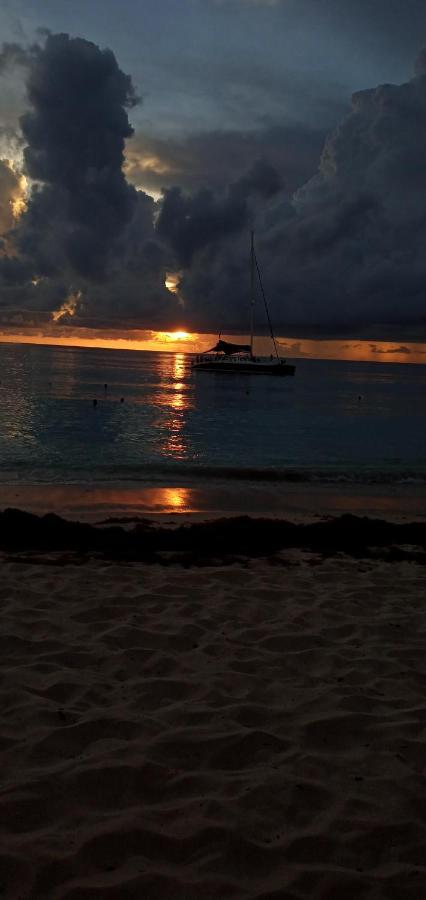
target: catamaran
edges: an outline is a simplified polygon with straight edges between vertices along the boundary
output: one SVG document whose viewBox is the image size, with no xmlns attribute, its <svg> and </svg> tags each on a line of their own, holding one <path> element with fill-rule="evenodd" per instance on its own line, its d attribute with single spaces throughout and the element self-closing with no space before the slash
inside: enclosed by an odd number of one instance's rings
<svg viewBox="0 0 426 900">
<path fill-rule="evenodd" d="M 222 340 L 220 333 L 217 344 L 209 350 L 197 356 L 192 363 L 192 367 L 198 371 L 219 372 L 238 374 L 267 374 L 281 376 L 295 375 L 295 366 L 287 363 L 279 355 L 270 317 L 267 303 L 254 246 L 254 233 L 252 230 L 251 235 L 251 321 L 250 344 L 240 344 Z M 254 320 L 255 298 L 255 277 L 256 273 L 264 303 L 271 337 L 275 353 L 268 357 L 254 356 Z"/>
</svg>

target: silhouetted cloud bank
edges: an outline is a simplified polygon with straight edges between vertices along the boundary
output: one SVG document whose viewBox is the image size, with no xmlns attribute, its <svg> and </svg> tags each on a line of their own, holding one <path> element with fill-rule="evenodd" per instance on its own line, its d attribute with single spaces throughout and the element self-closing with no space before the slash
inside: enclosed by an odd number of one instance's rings
<svg viewBox="0 0 426 900">
<path fill-rule="evenodd" d="M 426 172 L 424 161 L 426 134 L 426 56 L 424 52 L 419 55 L 413 80 L 400 86 L 385 85 L 353 95 L 351 112 L 326 139 L 317 174 L 295 193 L 290 201 L 280 192 L 258 212 L 256 229 L 259 251 L 275 321 L 288 330 L 361 331 L 375 325 L 424 327 L 426 320 L 424 307 L 426 218 L 425 196 Z M 191 313 L 198 318 L 197 298 L 201 297 L 211 316 L 222 298 L 232 297 L 242 310 L 245 287 L 243 241 L 234 235 L 232 241 L 220 238 L 197 254 L 184 278 L 183 287 Z M 230 307 L 226 311 L 228 326 L 233 325 Z"/>
<path fill-rule="evenodd" d="M 24 156 L 26 173 L 36 182 L 43 186 L 33 192 L 20 238 L 20 247 L 27 248 L 48 264 L 54 248 L 56 261 L 64 265 L 69 264 L 76 273 L 89 277 L 102 277 L 107 266 L 108 258 L 124 228 L 132 218 L 137 200 L 136 191 L 125 181 L 123 170 L 125 140 L 134 134 L 126 113 L 137 101 L 131 79 L 121 71 L 112 52 L 108 50 L 101 51 L 94 45 L 80 39 L 71 39 L 66 35 L 49 35 L 42 49 L 33 51 L 27 82 L 27 90 L 30 109 L 20 120 L 25 145 Z"/>
<path fill-rule="evenodd" d="M 326 139 L 315 171 L 312 146 L 318 154 L 319 133 L 303 128 L 265 129 L 265 145 L 253 137 L 238 173 L 235 153 L 226 167 L 226 135 L 212 135 L 212 145 L 200 138 L 168 148 L 151 145 L 151 181 L 158 188 L 164 174 L 164 194 L 159 203 L 129 182 L 143 177 L 145 148 L 141 137 L 130 144 L 133 154 L 125 167 L 126 143 L 134 133 L 128 117 L 138 100 L 131 78 L 121 70 L 112 51 L 66 34 L 47 34 L 40 43 L 27 48 L 14 44 L 5 45 L 0 55 L 0 73 L 17 66 L 25 73 L 28 107 L 20 122 L 23 149 L 23 170 L 30 186 L 25 208 L 18 195 L 22 189 L 22 175 L 6 161 L 0 161 L 0 303 L 10 320 L 22 310 L 44 313 L 63 309 L 61 323 L 91 321 L 95 327 L 132 319 L 144 327 L 183 325 L 192 330 L 245 330 L 248 319 L 248 235 L 254 224 L 267 294 L 276 327 L 289 334 L 370 334 L 377 337 L 407 329 L 421 337 L 426 333 L 424 294 L 426 279 L 426 168 L 424 162 L 426 139 L 426 50 L 419 54 L 412 79 L 403 85 L 388 84 L 354 94 L 351 111 Z M 181 272 L 179 299 L 164 287 L 167 271 Z M 276 149 L 289 136 L 295 148 L 292 156 Z M 229 148 L 242 146 L 237 133 L 229 135 Z M 202 184 L 203 166 L 212 174 Z M 220 182 L 222 169 L 231 180 Z M 179 166 L 184 169 L 179 185 Z"/>
</svg>

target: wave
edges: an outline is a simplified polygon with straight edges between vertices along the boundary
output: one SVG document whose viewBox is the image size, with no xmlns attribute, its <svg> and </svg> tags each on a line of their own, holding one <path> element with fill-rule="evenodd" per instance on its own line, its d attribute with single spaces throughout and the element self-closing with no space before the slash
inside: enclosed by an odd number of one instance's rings
<svg viewBox="0 0 426 900">
<path fill-rule="evenodd" d="M 44 466 L 35 466 L 26 461 L 18 462 L 13 465 L 0 464 L 0 484 L 112 484 L 129 483 L 149 485 L 153 484 L 190 484 L 195 486 L 201 482 L 234 482 L 306 484 L 340 485 L 407 485 L 426 484 L 426 466 L 411 467 L 385 466 L 331 466 L 245 467 L 193 464 L 102 465 L 90 467 L 54 465 Z"/>
</svg>

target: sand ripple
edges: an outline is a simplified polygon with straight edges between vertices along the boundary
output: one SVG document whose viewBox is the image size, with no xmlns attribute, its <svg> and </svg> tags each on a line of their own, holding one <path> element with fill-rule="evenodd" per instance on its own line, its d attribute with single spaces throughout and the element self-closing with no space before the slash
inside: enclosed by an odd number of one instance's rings
<svg viewBox="0 0 426 900">
<path fill-rule="evenodd" d="M 150 900 L 303 900 L 422 900 L 426 895 L 426 632 L 425 623 L 426 569 L 413 563 L 358 562 L 342 556 L 325 562 L 295 551 L 287 555 L 287 567 L 254 561 L 246 566 L 190 569 L 101 564 L 47 566 L 3 561 L 0 595 L 0 697 L 2 705 L 0 791 L 0 897 L 63 900 L 146 898 Z"/>
</svg>

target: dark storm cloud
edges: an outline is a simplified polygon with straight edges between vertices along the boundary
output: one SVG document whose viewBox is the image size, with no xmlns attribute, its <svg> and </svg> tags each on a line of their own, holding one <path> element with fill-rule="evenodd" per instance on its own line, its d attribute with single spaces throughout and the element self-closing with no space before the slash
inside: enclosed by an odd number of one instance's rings
<svg viewBox="0 0 426 900">
<path fill-rule="evenodd" d="M 255 224 L 258 254 L 275 325 L 289 336 L 367 334 L 373 341 L 387 333 L 397 334 L 397 341 L 409 340 L 405 328 L 421 337 L 426 328 L 424 304 L 426 223 L 426 53 L 419 54 L 414 78 L 402 85 L 384 85 L 354 94 L 351 111 L 326 139 L 316 175 L 314 158 L 319 151 L 319 129 L 297 124 L 265 125 L 262 131 L 192 136 L 184 140 L 136 139 L 129 149 L 127 172 L 139 186 L 148 168 L 167 189 L 161 206 L 128 182 L 123 172 L 125 142 L 133 135 L 127 112 L 137 102 L 131 79 L 121 71 L 113 54 L 83 39 L 49 34 L 39 47 L 32 47 L 25 57 L 29 109 L 22 119 L 25 167 L 33 183 L 27 211 L 9 233 L 4 225 L 0 253 L 1 302 L 8 307 L 21 303 L 28 310 L 57 309 L 70 294 L 79 298 L 68 315 L 74 319 L 85 316 L 95 323 L 135 320 L 143 326 L 184 324 L 192 330 L 245 330 L 248 319 L 249 276 L 247 263 L 250 227 Z M 164 288 L 165 273 L 181 269 L 181 296 L 184 306 Z M 4 191 L 3 211 L 8 214 L 7 173 L 0 170 L 0 192 Z M 22 62 L 11 48 L 4 53 L 4 64 Z M 14 242 L 14 253 L 7 254 L 8 242 Z"/>
<path fill-rule="evenodd" d="M 188 268 L 195 253 L 211 243 L 240 231 L 250 220 L 254 213 L 250 200 L 270 198 L 278 192 L 281 186 L 280 176 L 274 168 L 264 160 L 258 160 L 248 172 L 230 186 L 224 196 L 218 196 L 208 189 L 202 190 L 191 196 L 186 195 L 177 187 L 166 190 L 157 225 L 157 234 L 170 242 L 177 255 L 179 263 Z"/>
<path fill-rule="evenodd" d="M 165 279 L 167 271 L 174 266 L 174 255 L 172 249 L 158 240 L 154 227 L 155 204 L 152 198 L 141 192 L 136 192 L 136 206 L 131 220 L 123 230 L 117 246 L 117 257 L 111 277 L 98 283 L 93 282 L 85 291 L 84 316 L 91 316 L 96 326 L 106 325 L 108 321 L 116 324 L 143 323 L 148 327 L 179 325 L 181 316 L 176 297 L 165 288 Z"/>
<path fill-rule="evenodd" d="M 164 315 L 177 304 L 163 285 L 170 250 L 162 248 L 154 239 L 154 200 L 127 182 L 123 170 L 125 141 L 134 133 L 126 112 L 138 102 L 131 78 L 122 72 L 111 50 L 101 50 L 93 43 L 63 34 L 47 34 L 44 43 L 25 49 L 13 44 L 3 48 L 3 66 L 25 62 L 29 109 L 21 118 L 24 170 L 31 180 L 32 187 L 26 210 L 16 223 L 10 222 L 9 194 L 5 178 L 13 189 L 16 178 L 6 167 L 0 169 L 0 230 L 3 235 L 0 263 L 1 303 L 7 306 L 17 301 L 33 310 L 54 310 L 61 306 L 68 295 L 78 297 L 71 314 L 93 316 L 97 318 L 136 316 L 143 309 L 147 314 Z"/>
<path fill-rule="evenodd" d="M 284 195 L 278 194 L 257 217 L 256 230 L 259 256 L 264 266 L 266 283 L 274 319 L 279 327 L 294 332 L 360 333 L 376 326 L 426 329 L 424 286 L 426 282 L 426 167 L 424 162 L 426 146 L 426 92 L 425 55 L 421 53 L 416 69 L 418 74 L 409 82 L 400 86 L 384 85 L 354 94 L 351 112 L 326 140 L 318 174 L 296 193 L 290 205 Z M 249 235 L 236 234 L 224 246 L 221 239 L 203 247 L 183 279 L 183 289 L 190 314 L 196 316 L 200 328 L 203 314 L 196 299 L 203 296 L 204 317 L 232 325 L 228 299 L 231 295 L 237 309 L 242 310 L 247 296 L 246 258 L 243 247 Z"/>
<path fill-rule="evenodd" d="M 99 277 L 105 270 L 109 255 L 122 230 L 132 218 L 136 200 L 135 191 L 126 181 L 122 171 L 125 141 L 133 133 L 126 110 L 137 102 L 131 79 L 120 70 L 112 52 L 81 39 L 72 39 L 67 35 L 48 35 L 44 46 L 34 53 L 27 81 L 27 91 L 31 108 L 20 120 L 26 146 L 24 152 L 25 168 L 30 177 L 43 185 L 32 197 L 20 240 L 21 248 L 34 252 L 38 241 L 40 256 L 46 257 L 46 239 L 58 251 L 60 261 L 69 263 L 76 272 L 87 277 Z"/>
</svg>

